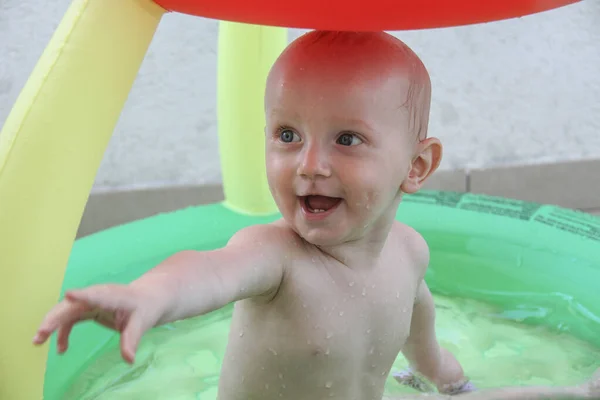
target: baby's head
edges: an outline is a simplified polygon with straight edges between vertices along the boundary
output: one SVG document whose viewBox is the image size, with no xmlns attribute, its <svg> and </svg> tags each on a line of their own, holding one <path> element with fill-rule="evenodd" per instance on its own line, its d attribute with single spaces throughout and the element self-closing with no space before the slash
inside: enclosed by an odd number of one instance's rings
<svg viewBox="0 0 600 400">
<path fill-rule="evenodd" d="M 300 37 L 288 46 L 275 63 L 268 76 L 265 98 L 266 128 L 266 160 L 269 185 L 282 215 L 299 234 L 311 243 L 326 245 L 357 239 L 370 232 L 387 232 L 394 218 L 402 193 L 412 193 L 420 189 L 425 179 L 438 167 L 441 157 L 441 145 L 437 139 L 427 137 L 431 90 L 431 84 L 427 70 L 416 54 L 401 41 L 384 32 L 332 32 L 312 31 Z"/>
</svg>

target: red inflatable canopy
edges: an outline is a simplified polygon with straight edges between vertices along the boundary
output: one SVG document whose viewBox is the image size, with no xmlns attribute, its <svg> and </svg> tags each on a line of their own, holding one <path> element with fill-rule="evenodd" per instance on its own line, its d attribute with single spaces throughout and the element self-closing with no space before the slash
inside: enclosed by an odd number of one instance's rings
<svg viewBox="0 0 600 400">
<path fill-rule="evenodd" d="M 580 0 L 372 0 L 368 1 L 354 0 L 154 0 L 166 10 L 215 19 L 261 25 L 311 29 L 370 31 L 393 30 L 405 30 L 444 27 L 473 24 L 508 19 L 545 11 L 577 2 Z"/>
</svg>

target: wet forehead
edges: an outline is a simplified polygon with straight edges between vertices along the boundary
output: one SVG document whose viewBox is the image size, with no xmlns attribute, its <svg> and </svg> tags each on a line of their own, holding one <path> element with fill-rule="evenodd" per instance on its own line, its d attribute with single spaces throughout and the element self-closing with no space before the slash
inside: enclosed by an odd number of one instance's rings
<svg viewBox="0 0 600 400">
<path fill-rule="evenodd" d="M 267 88 L 265 102 L 267 118 L 289 118 L 299 120 L 307 117 L 333 120 L 338 119 L 342 122 L 352 120 L 357 123 L 364 123 L 370 126 L 395 122 L 406 114 L 405 105 L 409 87 L 408 79 L 400 76 L 381 73 L 377 74 L 368 69 L 345 68 L 337 69 L 325 68 L 321 65 L 313 65 L 306 67 L 295 65 L 272 77 Z"/>
</svg>

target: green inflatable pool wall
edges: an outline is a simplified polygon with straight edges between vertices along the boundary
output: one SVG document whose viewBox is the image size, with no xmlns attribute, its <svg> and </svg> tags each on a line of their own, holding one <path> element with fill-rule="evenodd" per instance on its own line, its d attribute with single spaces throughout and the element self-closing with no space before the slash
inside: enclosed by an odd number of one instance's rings
<svg viewBox="0 0 600 400">
<path fill-rule="evenodd" d="M 584 213 L 553 206 L 467 193 L 424 191 L 414 195 L 406 196 L 398 210 L 397 219 L 412 226 L 424 236 L 431 248 L 431 265 L 426 279 L 432 291 L 441 294 L 478 299 L 501 307 L 507 317 L 527 323 L 547 325 L 555 329 L 565 331 L 600 348 L 600 293 L 600 219 Z M 249 225 L 271 222 L 280 216 L 260 217 L 240 215 L 219 204 L 193 207 L 155 216 L 106 230 L 78 240 L 74 245 L 66 272 L 61 294 L 67 289 L 105 282 L 129 282 L 177 251 L 188 249 L 207 250 L 223 246 L 234 232 Z M 59 399 L 79 372 L 100 352 L 115 333 L 91 323 L 75 327 L 68 354 L 57 356 L 54 339 L 50 347 L 44 390 L 45 400 Z"/>
</svg>

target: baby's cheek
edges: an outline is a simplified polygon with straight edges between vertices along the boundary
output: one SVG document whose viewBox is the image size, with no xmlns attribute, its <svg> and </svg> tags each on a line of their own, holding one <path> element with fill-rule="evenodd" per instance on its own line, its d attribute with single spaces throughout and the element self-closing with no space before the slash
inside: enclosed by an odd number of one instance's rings
<svg viewBox="0 0 600 400">
<path fill-rule="evenodd" d="M 382 198 L 386 197 L 387 192 L 389 192 L 391 186 L 389 172 L 383 168 L 373 169 L 374 170 L 364 171 L 362 179 L 364 183 L 364 189 L 363 187 L 365 201 L 370 205 L 374 205 L 381 201 Z"/>
<path fill-rule="evenodd" d="M 366 197 L 367 210 L 369 210 L 371 214 L 380 215 L 382 211 L 388 208 L 391 200 L 389 193 L 379 190 L 367 192 Z"/>
<path fill-rule="evenodd" d="M 363 188 L 361 195 L 361 202 L 363 205 L 365 213 L 379 215 L 384 210 L 385 210 L 393 203 L 399 188 L 384 181 L 380 177 L 378 178 L 374 177 L 369 181 L 371 184 Z"/>
<path fill-rule="evenodd" d="M 275 174 L 269 177 L 268 182 L 271 193 L 275 202 L 282 213 L 290 212 L 296 201 L 296 196 L 291 179 L 282 174 Z"/>
<path fill-rule="evenodd" d="M 271 189 L 271 193 L 275 202 L 280 210 L 280 211 L 284 212 L 283 208 L 284 209 L 288 207 L 289 200 L 288 198 L 292 195 L 288 194 L 286 197 L 286 191 L 284 187 L 282 187 L 282 182 L 277 182 L 280 184 L 270 185 Z"/>
<path fill-rule="evenodd" d="M 285 169 L 285 165 L 278 160 L 271 160 L 267 162 L 267 178 L 269 186 L 272 192 L 280 192 L 284 190 L 286 186 L 289 186 L 289 181 L 290 179 L 288 171 Z"/>
<path fill-rule="evenodd" d="M 362 190 L 357 190 L 354 194 L 353 199 L 352 206 L 357 213 L 364 215 L 370 214 L 376 211 L 379 207 L 379 201 L 380 195 L 378 191 L 374 190 L 370 190 L 366 188 L 362 188 Z"/>
</svg>

